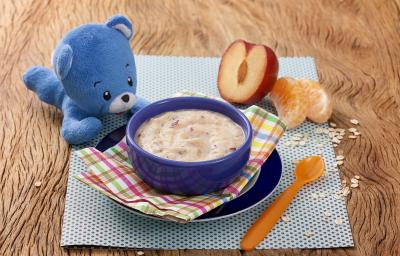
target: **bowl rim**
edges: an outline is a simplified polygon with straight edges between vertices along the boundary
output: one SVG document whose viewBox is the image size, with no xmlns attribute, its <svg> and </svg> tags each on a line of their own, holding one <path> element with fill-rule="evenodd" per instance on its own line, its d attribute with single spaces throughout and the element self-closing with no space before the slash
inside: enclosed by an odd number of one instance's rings
<svg viewBox="0 0 400 256">
<path fill-rule="evenodd" d="M 126 139 L 128 146 L 128 148 L 132 146 L 136 152 L 142 155 L 164 165 L 178 167 L 197 167 L 218 164 L 227 161 L 240 155 L 246 150 L 250 149 L 252 143 L 253 133 L 252 125 L 248 119 L 241 111 L 230 104 L 221 100 L 219 100 L 208 98 L 192 96 L 184 96 L 182 97 L 176 97 L 166 98 L 152 103 L 137 111 L 129 120 L 126 127 Z M 163 104 L 172 104 L 176 101 L 189 101 L 187 100 L 196 101 L 202 101 L 208 104 L 217 104 L 232 111 L 240 117 L 244 122 L 245 126 L 244 128 L 236 122 L 229 116 L 228 117 L 234 122 L 240 126 L 244 130 L 248 130 L 247 135 L 245 132 L 245 141 L 237 150 L 225 156 L 211 160 L 194 162 L 188 162 L 172 160 L 160 157 L 149 152 L 141 148 L 135 141 L 136 129 L 134 135 L 130 132 L 136 116 L 137 117 L 153 106 Z M 156 114 L 159 115 L 169 111 L 163 111 Z M 180 110 L 187 110 L 192 108 L 181 108 Z M 214 111 L 208 109 L 203 110 Z"/>
</svg>

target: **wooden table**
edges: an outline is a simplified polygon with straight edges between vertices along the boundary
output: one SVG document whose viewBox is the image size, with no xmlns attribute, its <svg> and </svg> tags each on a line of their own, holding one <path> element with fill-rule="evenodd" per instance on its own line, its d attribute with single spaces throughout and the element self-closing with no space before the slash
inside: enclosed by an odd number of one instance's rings
<svg viewBox="0 0 400 256">
<path fill-rule="evenodd" d="M 265 43 L 274 49 L 279 56 L 314 56 L 317 61 L 319 78 L 333 94 L 335 106 L 332 120 L 342 127 L 350 127 L 349 119 L 354 118 L 360 120 L 361 140 L 344 140 L 338 149 L 342 149 L 346 158 L 345 164 L 340 168 L 342 177 L 362 176 L 361 185 L 347 201 L 348 209 L 355 242 L 355 248 L 327 250 L 272 250 L 254 251 L 247 255 L 400 255 L 400 78 L 400 1 L 352 1 L 348 0 L 334 1 L 216 1 L 112 1 L 41 1 L 23 0 L 17 1 L 3 0 L 0 4 L 0 65 L 0 247 L 0 255 L 134 255 L 135 251 L 109 250 L 65 250 L 60 247 L 60 237 L 66 189 L 70 147 L 58 134 L 63 114 L 54 107 L 41 103 L 33 93 L 27 91 L 21 80 L 21 75 L 30 65 L 49 65 L 51 52 L 64 33 L 80 24 L 90 22 L 102 22 L 115 13 L 122 13 L 130 17 L 135 25 L 135 35 L 132 46 L 136 54 L 211 56 L 220 56 L 225 47 L 236 38 Z M 146 255 L 241 255 L 240 250 L 217 251 L 176 250 L 172 251 L 146 251 Z M 33 185 L 39 180 L 43 184 L 38 188 Z"/>
</svg>

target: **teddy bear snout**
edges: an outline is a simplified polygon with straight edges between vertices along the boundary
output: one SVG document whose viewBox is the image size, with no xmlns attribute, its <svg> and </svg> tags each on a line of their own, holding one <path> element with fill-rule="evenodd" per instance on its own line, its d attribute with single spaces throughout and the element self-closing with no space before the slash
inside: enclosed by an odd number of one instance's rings
<svg viewBox="0 0 400 256">
<path fill-rule="evenodd" d="M 116 96 L 115 98 L 111 103 L 109 107 L 109 113 L 119 113 L 124 112 L 132 108 L 136 101 L 136 98 L 134 94 L 132 93 L 126 92 Z"/>
<path fill-rule="evenodd" d="M 125 103 L 129 102 L 129 96 L 130 95 L 126 94 L 121 97 L 122 101 L 126 102 Z"/>
</svg>

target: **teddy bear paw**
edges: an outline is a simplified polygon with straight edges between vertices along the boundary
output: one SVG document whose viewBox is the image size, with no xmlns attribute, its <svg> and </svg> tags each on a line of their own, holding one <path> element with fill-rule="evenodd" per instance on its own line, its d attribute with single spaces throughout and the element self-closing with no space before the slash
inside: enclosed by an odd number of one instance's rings
<svg viewBox="0 0 400 256">
<path fill-rule="evenodd" d="M 62 135 L 67 142 L 71 144 L 80 144 L 89 141 L 94 138 L 98 135 L 102 128 L 102 123 L 98 118 L 92 117 L 88 117 L 78 121 L 76 120 L 63 123 L 62 132 L 61 130 Z"/>
</svg>

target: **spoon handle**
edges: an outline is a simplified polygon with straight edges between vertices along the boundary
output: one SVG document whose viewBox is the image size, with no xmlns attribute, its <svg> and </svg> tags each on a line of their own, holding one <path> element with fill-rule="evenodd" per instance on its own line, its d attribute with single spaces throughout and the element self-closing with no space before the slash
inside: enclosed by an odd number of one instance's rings
<svg viewBox="0 0 400 256">
<path fill-rule="evenodd" d="M 266 236 L 274 226 L 283 214 L 303 184 L 296 181 L 290 186 L 278 197 L 275 200 L 263 213 L 259 218 L 251 227 L 247 232 L 242 240 L 240 245 L 242 249 L 248 251 L 254 249 Z"/>
</svg>

